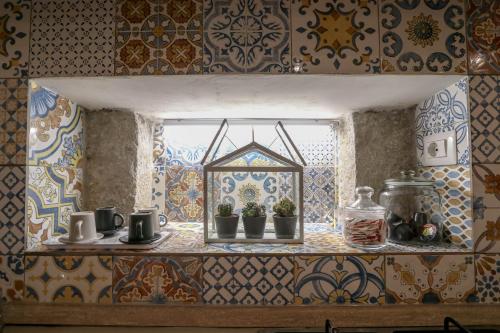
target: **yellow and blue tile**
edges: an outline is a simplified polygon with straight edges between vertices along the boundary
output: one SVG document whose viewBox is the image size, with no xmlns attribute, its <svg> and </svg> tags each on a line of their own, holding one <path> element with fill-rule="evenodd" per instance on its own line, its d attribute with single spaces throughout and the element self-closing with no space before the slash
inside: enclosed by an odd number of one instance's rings
<svg viewBox="0 0 500 333">
<path fill-rule="evenodd" d="M 19 301 L 23 299 L 24 287 L 24 268 L 23 257 L 19 255 L 15 256 L 10 256 L 0 255 L 0 293 L 2 302 L 8 302 Z"/>
</svg>

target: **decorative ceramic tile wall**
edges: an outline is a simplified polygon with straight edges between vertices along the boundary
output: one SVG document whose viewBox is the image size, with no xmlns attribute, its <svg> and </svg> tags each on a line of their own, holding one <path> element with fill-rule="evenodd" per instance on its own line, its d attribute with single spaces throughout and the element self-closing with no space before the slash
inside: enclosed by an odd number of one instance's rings
<svg viewBox="0 0 500 333">
<path fill-rule="evenodd" d="M 466 59 L 465 24 L 464 1 L 411 1 L 381 0 L 379 17 L 380 27 L 382 71 L 386 73 L 466 73 L 467 68 Z"/>
<path fill-rule="evenodd" d="M 435 187 L 440 194 L 442 203 L 441 208 L 445 218 L 445 237 L 454 244 L 472 248 L 472 199 L 470 179 L 470 168 L 462 166 L 450 166 L 446 167 L 424 167 L 419 169 L 420 175 L 426 179 L 435 181 Z"/>
<path fill-rule="evenodd" d="M 454 130 L 456 132 L 457 152 L 457 164 L 468 166 L 470 162 L 469 125 L 469 113 L 467 100 L 468 84 L 466 77 L 425 100 L 417 106 L 416 113 L 417 153 L 418 164 L 422 166 L 424 142 L 423 141 L 425 137 L 442 132 Z"/>
<path fill-rule="evenodd" d="M 0 296 L 2 302 L 8 302 L 21 300 L 23 299 L 24 283 L 24 265 L 22 256 L 6 256 L 2 255 L 0 258 Z"/>
<path fill-rule="evenodd" d="M 222 257 L 205 257 L 203 266 L 204 274 L 203 296 L 205 303 L 215 305 L 284 305 L 293 303 L 294 295 L 293 284 L 294 286 L 293 263 L 292 258 L 284 257 L 241 257 L 226 256 Z"/>
<path fill-rule="evenodd" d="M 471 121 L 471 137 L 472 163 L 500 163 L 500 92 L 499 77 L 490 75 L 475 75 L 469 77 L 469 94 Z"/>
<path fill-rule="evenodd" d="M 153 172 L 152 196 L 152 205 L 157 208 L 161 212 L 165 212 L 166 193 L 165 170 L 166 168 L 163 166 L 155 166 Z"/>
<path fill-rule="evenodd" d="M 114 303 L 154 303 L 158 304 L 171 303 L 184 303 L 186 304 L 197 303 L 201 301 L 202 287 L 202 259 L 199 257 L 146 257 L 135 256 L 131 257 L 114 257 L 113 262 L 113 299 Z"/>
<path fill-rule="evenodd" d="M 28 75 L 29 43 L 31 0 L 6 0 L 1 3 L 0 7 L 2 10 L 2 16 L 0 20 L 0 28 L 2 32 L 0 38 L 0 70 L 0 78 L 25 77 Z"/>
<path fill-rule="evenodd" d="M 347 0 L 335 1 L 314 1 L 292 0 L 292 61 L 301 63 L 303 72 L 308 73 L 375 73 L 380 72 L 379 44 L 378 29 L 378 5 L 376 0 L 364 1 L 351 1 Z"/>
<path fill-rule="evenodd" d="M 25 274 L 25 297 L 26 301 L 34 302 L 53 303 L 89 303 L 110 304 L 112 301 L 112 256 L 27 256 L 25 264 L 26 271 Z"/>
<path fill-rule="evenodd" d="M 82 206 L 81 198 L 83 188 L 82 169 L 74 168 L 64 168 L 56 166 L 52 167 L 38 167 L 30 166 L 28 169 L 28 187 L 26 204 L 27 224 L 27 247 L 30 249 L 38 245 L 43 241 L 55 236 L 66 233 L 69 222 L 70 214 L 76 211 L 80 211 Z"/>
<path fill-rule="evenodd" d="M 479 302 L 484 303 L 500 303 L 500 255 L 487 255 L 481 254 L 475 256 L 476 270 L 476 292 Z"/>
<path fill-rule="evenodd" d="M 470 73 L 492 73 L 490 74 L 500 73 L 500 51 L 498 47 L 500 44 L 500 37 L 498 33 L 498 26 L 500 18 L 500 5 L 498 1 L 494 0 L 471 0 L 467 2 L 468 6 L 467 13 L 467 35 L 468 47 L 469 69 Z"/>
<path fill-rule="evenodd" d="M 114 28 L 114 7 L 112 1 L 102 0 L 84 0 L 75 2 L 70 0 L 34 0 L 32 10 L 31 34 L 30 77 L 60 76 L 96 76 L 113 74 Z"/>
<path fill-rule="evenodd" d="M 333 222 L 335 203 L 335 169 L 332 167 L 306 167 L 304 170 L 304 223 L 311 223 L 324 222 L 329 223 Z"/>
<path fill-rule="evenodd" d="M 202 66 L 202 0 L 173 1 L 161 0 L 147 0 L 143 1 L 125 0 L 120 0 L 116 7 L 116 32 L 115 73 L 121 75 L 175 74 L 201 74 Z"/>
<path fill-rule="evenodd" d="M 27 84 L 25 79 L 0 79 L 0 165 L 4 164 L 15 165 L 26 165 L 26 143 L 27 111 Z"/>
<path fill-rule="evenodd" d="M 295 256 L 295 304 L 385 304 L 384 256 L 367 255 L 365 256 Z"/>
<path fill-rule="evenodd" d="M 29 165 L 34 165 L 72 167 L 82 167 L 84 149 L 83 134 L 82 109 L 70 100 L 54 92 L 39 86 L 32 81 L 30 96 L 30 141 L 28 161 Z"/>
<path fill-rule="evenodd" d="M 473 227 L 474 241 L 474 252 L 500 253 L 500 208 L 479 208 L 474 210 L 474 223 Z"/>
<path fill-rule="evenodd" d="M 242 72 L 255 73 L 281 73 L 288 72 L 290 67 L 290 14 L 289 16 L 290 6 L 289 0 L 272 1 L 256 0 L 245 0 L 229 2 L 222 0 L 204 0 L 204 41 L 203 67 L 204 73 Z"/>
<path fill-rule="evenodd" d="M 387 303 L 406 304 L 415 304 L 456 303 L 470 301 L 474 300 L 474 261 L 472 255 L 395 255 L 397 256 L 386 256 L 386 271 Z"/>
<path fill-rule="evenodd" d="M 24 235 L 25 231 L 24 224 L 25 214 L 24 216 L 25 206 L 25 175 L 26 171 L 25 167 L 17 167 L 0 166 L 0 254 L 19 254 L 23 252 L 24 248 Z"/>
<path fill-rule="evenodd" d="M 500 208 L 500 164 L 477 164 L 472 166 L 473 178 L 474 204 L 474 209 L 487 208 Z"/>
<path fill-rule="evenodd" d="M 169 221 L 185 222 L 192 221 L 203 221 L 203 175 L 201 167 L 185 167 L 175 166 L 166 168 L 165 177 L 165 213 Z"/>
</svg>

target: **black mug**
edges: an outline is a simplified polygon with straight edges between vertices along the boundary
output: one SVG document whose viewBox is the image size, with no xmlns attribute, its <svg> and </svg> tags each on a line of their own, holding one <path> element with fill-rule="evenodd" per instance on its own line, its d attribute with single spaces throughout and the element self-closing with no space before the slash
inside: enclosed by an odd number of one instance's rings
<svg viewBox="0 0 500 333">
<path fill-rule="evenodd" d="M 129 242 L 134 242 L 147 241 L 153 239 L 154 235 L 154 222 L 153 217 L 151 212 L 137 212 L 130 214 L 129 228 L 128 232 Z"/>
<path fill-rule="evenodd" d="M 116 212 L 116 207 L 102 207 L 96 209 L 95 214 L 96 228 L 98 232 L 102 232 L 111 231 L 122 228 L 125 220 L 123 216 Z M 117 218 L 119 221 L 117 224 Z"/>
</svg>

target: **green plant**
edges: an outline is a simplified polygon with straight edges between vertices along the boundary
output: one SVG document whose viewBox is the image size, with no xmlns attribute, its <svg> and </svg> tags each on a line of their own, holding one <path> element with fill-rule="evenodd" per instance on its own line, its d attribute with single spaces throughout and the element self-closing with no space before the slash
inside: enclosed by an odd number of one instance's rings
<svg viewBox="0 0 500 333">
<path fill-rule="evenodd" d="M 265 216 L 266 214 L 266 207 L 263 205 L 258 205 L 257 203 L 253 202 L 248 202 L 244 208 L 242 210 L 242 216 L 245 217 L 256 217 Z"/>
<path fill-rule="evenodd" d="M 231 204 L 227 203 L 228 204 L 219 204 L 217 208 L 220 217 L 227 217 L 232 215 L 233 213 L 233 207 Z"/>
<path fill-rule="evenodd" d="M 283 217 L 294 216 L 295 211 L 296 207 L 294 203 L 290 200 L 287 198 L 282 198 L 278 203 L 273 206 L 273 211 L 279 216 Z"/>
</svg>

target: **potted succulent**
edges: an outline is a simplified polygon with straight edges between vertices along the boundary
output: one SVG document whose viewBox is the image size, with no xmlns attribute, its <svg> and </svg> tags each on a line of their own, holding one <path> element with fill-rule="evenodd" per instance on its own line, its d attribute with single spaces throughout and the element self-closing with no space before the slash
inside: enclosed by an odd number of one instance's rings
<svg viewBox="0 0 500 333">
<path fill-rule="evenodd" d="M 222 239 L 232 239 L 236 237 L 238 225 L 239 216 L 237 214 L 233 214 L 233 208 L 231 204 L 219 204 L 217 208 L 218 213 L 215 217 L 217 233 L 218 237 Z"/>
<path fill-rule="evenodd" d="M 248 202 L 242 210 L 242 216 L 245 234 L 246 238 L 253 239 L 259 239 L 263 238 L 265 228 L 266 220 L 266 207 L 263 205 L 259 205 L 254 202 Z"/>
<path fill-rule="evenodd" d="M 296 226 L 298 217 L 295 213 L 296 207 L 292 201 L 287 198 L 282 198 L 278 203 L 273 206 L 273 210 L 276 214 L 273 217 L 274 224 L 276 236 L 279 239 L 293 239 L 295 234 Z"/>
</svg>

